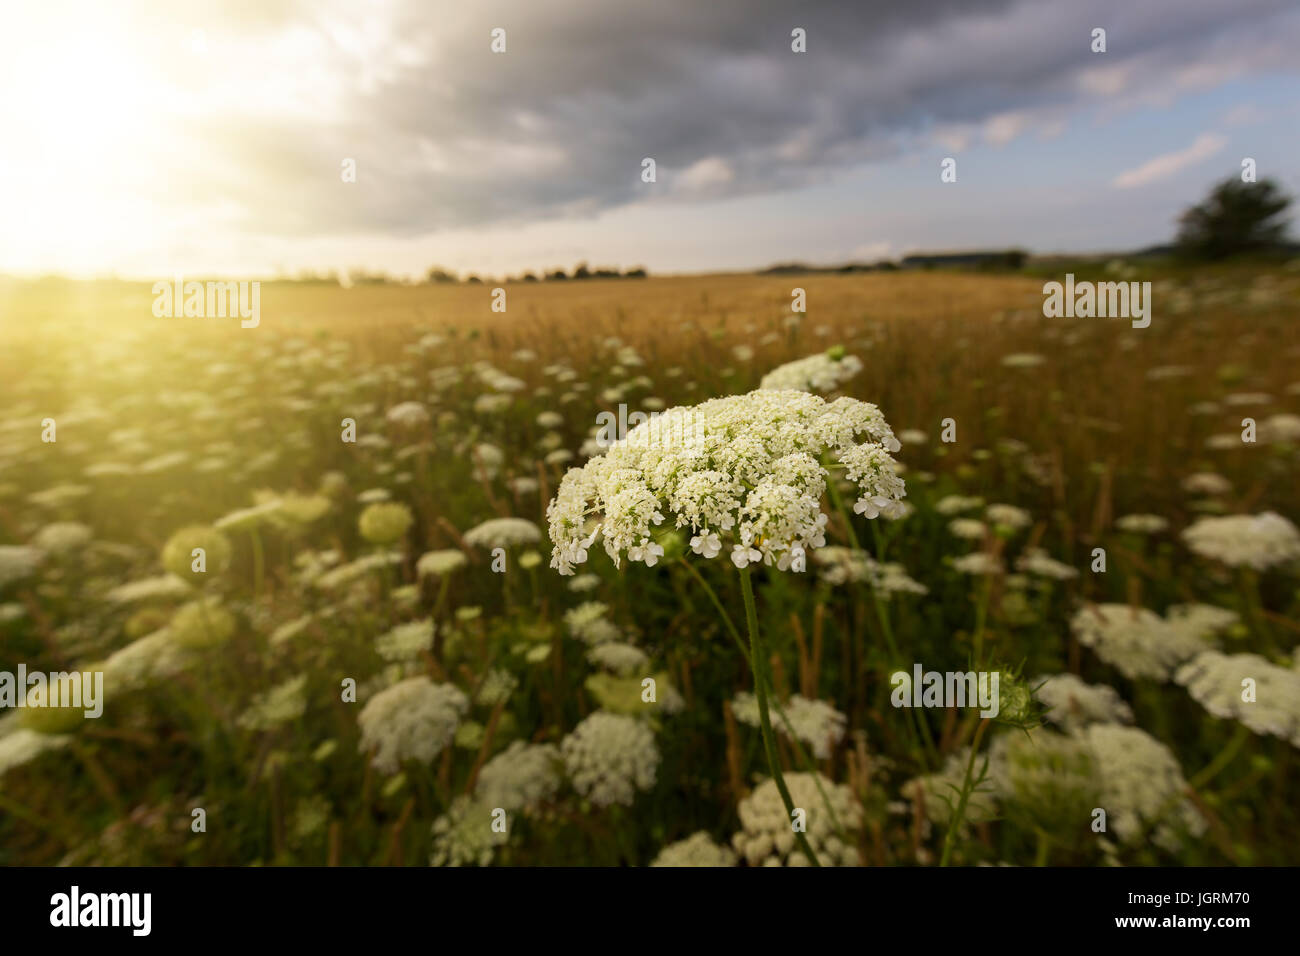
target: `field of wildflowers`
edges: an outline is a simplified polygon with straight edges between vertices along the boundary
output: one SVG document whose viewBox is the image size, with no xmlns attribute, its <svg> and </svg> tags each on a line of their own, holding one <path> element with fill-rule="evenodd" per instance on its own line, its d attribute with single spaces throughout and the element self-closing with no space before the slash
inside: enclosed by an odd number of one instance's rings
<svg viewBox="0 0 1300 956">
<path fill-rule="evenodd" d="M 492 312 L 486 287 L 265 285 L 256 329 L 226 319 L 154 318 L 147 287 L 116 283 L 12 282 L 1 285 L 0 672 L 52 675 L 35 689 L 11 679 L 0 728 L 0 861 L 7 864 L 522 865 L 1251 865 L 1300 863 L 1300 531 L 1300 344 L 1295 337 L 1300 277 L 1294 269 L 1225 267 L 1158 278 L 1149 328 L 1120 319 L 1043 318 L 1041 279 L 938 273 L 789 277 L 725 276 L 509 285 L 507 312 Z M 75 674 L 102 674 L 101 713 L 53 703 Z M 929 675 L 973 674 L 982 699 L 955 703 Z M 790 310 L 793 286 L 806 292 L 807 312 Z"/>
</svg>

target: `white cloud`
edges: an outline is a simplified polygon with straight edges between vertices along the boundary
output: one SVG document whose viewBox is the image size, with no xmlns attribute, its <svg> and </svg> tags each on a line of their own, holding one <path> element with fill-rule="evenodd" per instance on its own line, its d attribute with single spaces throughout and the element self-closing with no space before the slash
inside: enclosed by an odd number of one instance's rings
<svg viewBox="0 0 1300 956">
<path fill-rule="evenodd" d="M 1215 133 L 1203 133 L 1186 149 L 1157 156 L 1134 168 L 1120 173 L 1111 184 L 1117 188 L 1130 188 L 1142 186 L 1170 177 L 1183 169 L 1218 153 L 1228 143 L 1225 138 Z"/>
<path fill-rule="evenodd" d="M 711 156 L 700 160 L 690 165 L 677 176 L 675 185 L 687 190 L 705 190 L 711 187 L 723 186 L 731 182 L 735 175 L 731 165 L 721 157 Z"/>
</svg>

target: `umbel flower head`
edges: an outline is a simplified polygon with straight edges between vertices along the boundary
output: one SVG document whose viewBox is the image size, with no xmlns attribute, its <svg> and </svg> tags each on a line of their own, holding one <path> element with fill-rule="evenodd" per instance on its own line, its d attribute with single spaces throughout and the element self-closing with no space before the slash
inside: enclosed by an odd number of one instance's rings
<svg viewBox="0 0 1300 956">
<path fill-rule="evenodd" d="M 540 531 L 536 525 L 526 519 L 510 517 L 487 520 L 467 531 L 464 535 L 465 542 L 472 547 L 487 549 L 498 548 L 509 548 L 538 542 L 541 536 Z"/>
<path fill-rule="evenodd" d="M 698 831 L 687 838 L 665 846 L 651 863 L 650 867 L 728 867 L 736 865 L 736 855 L 731 849 L 716 844 L 706 831 Z"/>
<path fill-rule="evenodd" d="M 461 718 L 469 708 L 468 698 L 452 684 L 434 684 L 428 677 L 416 676 L 399 682 L 378 693 L 368 701 L 358 716 L 362 751 L 373 751 L 372 765 L 382 773 L 395 773 L 403 761 L 412 760 L 427 764 L 450 743 Z"/>
<path fill-rule="evenodd" d="M 854 356 L 846 354 L 841 346 L 830 350 L 782 365 L 765 375 L 760 383 L 760 389 L 777 390 L 796 389 L 801 391 L 825 393 L 833 391 L 843 382 L 858 374 L 863 368 L 862 362 Z"/>
<path fill-rule="evenodd" d="M 726 549 L 738 568 L 760 560 L 781 568 L 800 567 L 807 549 L 824 546 L 827 517 L 819 506 L 828 474 L 820 458 L 827 452 L 845 469 L 845 477 L 859 487 L 855 511 L 870 518 L 899 511 L 905 487 L 891 453 L 901 447 L 876 405 L 844 397 L 829 403 L 817 396 L 794 390 L 759 390 L 743 395 L 711 400 L 694 407 L 675 407 L 633 429 L 604 454 L 568 471 L 547 511 L 553 550 L 551 566 L 566 575 L 586 560 L 592 544 L 603 535 L 605 550 L 618 567 L 622 556 L 654 566 L 664 549 L 652 539 L 652 529 L 670 519 L 677 528 L 690 528 L 692 551 L 711 559 Z"/>
<path fill-rule="evenodd" d="M 219 576 L 229 566 L 232 554 L 230 542 L 222 532 L 209 526 L 194 525 L 185 527 L 174 533 L 165 544 L 162 553 L 162 562 L 165 569 L 179 578 L 193 582 L 202 582 L 208 575 Z M 195 570 L 197 557 L 194 553 L 197 548 L 202 550 L 204 572 Z"/>
<path fill-rule="evenodd" d="M 1215 651 L 1206 651 L 1178 669 L 1175 678 L 1210 713 L 1217 717 L 1239 721 L 1256 734 L 1277 736 L 1300 748 L 1300 673 L 1278 666 L 1255 654 L 1225 654 Z M 1252 687 L 1253 693 L 1247 693 L 1246 687 Z"/>
<path fill-rule="evenodd" d="M 806 838 L 824 865 L 856 865 L 858 858 L 853 834 L 862 828 L 862 808 L 847 785 L 834 783 L 818 773 L 816 780 L 812 773 L 791 773 L 783 775 L 795 806 L 805 811 Z M 773 780 L 766 779 L 738 804 L 738 814 L 742 829 L 732 836 L 732 846 L 750 866 L 803 866 L 808 864 L 807 858 L 797 849 L 791 818 Z"/>
<path fill-rule="evenodd" d="M 562 759 L 576 791 L 600 808 L 615 804 L 631 806 L 638 791 L 647 790 L 654 785 L 660 756 L 652 731 L 642 722 L 632 717 L 597 711 L 586 718 L 561 743 Z"/>
<path fill-rule="evenodd" d="M 1182 533 L 1189 548 L 1201 556 L 1217 560 L 1234 567 L 1247 566 L 1261 571 L 1273 566 L 1300 559 L 1300 533 L 1290 521 L 1271 511 L 1256 516 L 1240 515 L 1200 519 Z"/>
<path fill-rule="evenodd" d="M 359 530 L 364 540 L 377 545 L 386 545 L 394 543 L 403 537 L 413 521 L 413 516 L 410 510 L 405 504 L 393 502 L 378 502 L 368 506 L 362 513 L 359 519 Z"/>
</svg>

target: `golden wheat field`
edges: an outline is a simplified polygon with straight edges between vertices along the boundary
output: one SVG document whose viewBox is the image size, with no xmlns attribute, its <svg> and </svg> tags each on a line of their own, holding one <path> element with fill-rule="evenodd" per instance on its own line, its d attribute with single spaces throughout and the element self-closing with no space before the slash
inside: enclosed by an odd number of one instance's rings
<svg viewBox="0 0 1300 956">
<path fill-rule="evenodd" d="M 260 324 L 243 329 L 238 318 L 156 318 L 148 283 L 0 280 L 0 673 L 48 673 L 49 684 L 0 686 L 15 698 L 0 723 L 0 862 L 9 864 L 610 865 L 1298 864 L 1300 840 L 1300 577 L 1300 370 L 1300 272 L 1263 265 L 1171 273 L 1155 280 L 1149 328 L 1120 319 L 1044 318 L 1041 278 L 944 272 L 707 276 L 505 284 L 502 312 L 488 286 L 262 283 Z"/>
</svg>

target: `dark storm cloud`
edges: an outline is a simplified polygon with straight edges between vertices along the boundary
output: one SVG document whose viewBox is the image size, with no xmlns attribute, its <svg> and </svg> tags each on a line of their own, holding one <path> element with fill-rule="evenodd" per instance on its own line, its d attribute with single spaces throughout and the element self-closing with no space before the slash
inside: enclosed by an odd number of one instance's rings
<svg viewBox="0 0 1300 956">
<path fill-rule="evenodd" d="M 248 36 L 298 31 L 320 38 L 333 92 L 304 120 L 230 108 L 215 128 L 207 114 L 191 131 L 197 148 L 194 170 L 204 188 L 243 208 L 245 228 L 268 234 L 298 235 L 369 232 L 411 236 L 439 229 L 589 214 L 635 200 L 672 201 L 767 191 L 822 180 L 848 166 L 894 155 L 917 136 L 943 126 L 975 126 L 1015 110 L 1031 117 L 1177 86 L 1190 70 L 1268 69 L 1280 55 L 1280 26 L 1296 27 L 1295 5 L 1289 0 L 1101 0 L 1085 4 L 1072 0 L 935 0 L 924 2 L 808 4 L 727 0 L 430 4 L 426 2 L 328 7 L 279 3 L 270 11 L 212 25 Z M 338 182 L 341 158 L 357 159 L 359 182 L 345 189 Z M 496 26 L 507 30 L 508 53 L 491 54 L 488 33 Z M 1098 56 L 1088 48 L 1093 27 L 1107 29 L 1109 52 Z M 651 187 L 640 182 L 641 159 L 656 159 L 659 182 Z M 808 53 L 790 52 L 793 27 L 807 29 Z M 302 63 L 267 62 L 268 83 Z"/>
</svg>

